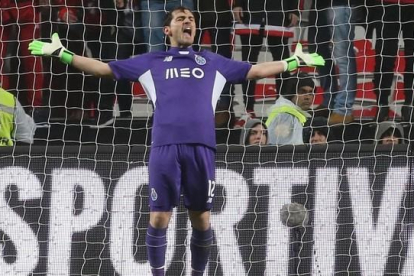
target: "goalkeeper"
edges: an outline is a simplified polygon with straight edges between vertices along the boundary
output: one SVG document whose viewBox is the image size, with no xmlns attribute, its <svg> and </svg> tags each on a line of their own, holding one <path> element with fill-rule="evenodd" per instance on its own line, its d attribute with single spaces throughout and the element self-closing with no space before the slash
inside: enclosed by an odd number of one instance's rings
<svg viewBox="0 0 414 276">
<path fill-rule="evenodd" d="M 191 250 L 191 258 L 192 275 L 202 275 L 208 262 L 209 248 L 213 240 L 213 235 L 210 225 L 210 211 L 212 207 L 215 185 L 215 128 L 214 111 L 217 101 L 226 82 L 239 83 L 247 79 L 257 79 L 275 75 L 282 72 L 294 70 L 300 66 L 323 66 L 324 60 L 317 54 L 304 54 L 299 46 L 293 56 L 285 60 L 261 63 L 253 66 L 245 62 L 235 61 L 207 51 L 196 52 L 191 48 L 196 31 L 196 26 L 193 13 L 185 7 L 177 7 L 167 14 L 164 24 L 164 33 L 170 39 L 171 48 L 165 52 L 153 52 L 123 60 L 106 63 L 74 54 L 63 47 L 57 35 L 53 34 L 51 43 L 33 41 L 29 47 L 33 55 L 52 56 L 80 70 L 98 77 L 105 77 L 140 82 L 154 106 L 154 119 L 152 133 L 152 145 L 149 163 L 149 194 L 150 216 L 146 240 L 148 256 L 153 275 L 164 275 L 165 254 L 167 246 L 166 233 L 173 208 L 178 205 L 181 193 L 188 212 L 192 227 Z"/>
</svg>

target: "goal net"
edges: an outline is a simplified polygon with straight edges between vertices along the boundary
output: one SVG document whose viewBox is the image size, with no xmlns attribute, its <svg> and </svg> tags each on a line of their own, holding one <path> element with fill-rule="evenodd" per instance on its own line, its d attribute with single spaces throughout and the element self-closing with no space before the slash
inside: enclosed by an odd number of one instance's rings
<svg viewBox="0 0 414 276">
<path fill-rule="evenodd" d="M 51 34 L 57 32 L 66 47 L 77 54 L 108 61 L 165 49 L 161 18 L 178 2 L 192 7 L 199 27 L 193 48 L 215 52 L 226 57 L 253 63 L 284 59 L 292 55 L 300 42 L 305 53 L 318 51 L 327 61 L 325 68 L 300 68 L 300 72 L 312 78 L 315 87 L 300 145 L 247 145 L 270 139 L 252 139 L 250 121 L 266 123 L 277 99 L 289 98 L 288 81 L 296 77 L 297 71 L 242 84 L 225 86 L 216 107 L 217 158 L 215 197 L 211 217 L 214 240 L 205 275 L 412 275 L 414 271 L 412 157 L 411 139 L 414 33 L 414 3 L 370 0 L 352 2 L 352 6 L 340 5 L 327 8 L 318 1 L 193 1 L 167 1 L 159 6 L 150 6 L 150 1 L 2 0 L 0 14 L 1 86 L 15 95 L 37 126 L 33 144 L 29 146 L 17 141 L 13 147 L 0 147 L 0 275 L 151 275 L 145 244 L 145 236 L 149 218 L 148 163 L 151 141 L 153 107 L 140 84 L 95 78 L 49 58 L 35 58 L 25 49 L 33 39 L 49 41 Z M 191 275 L 191 226 L 182 203 L 173 213 L 167 234 L 166 275 Z M 287 226 L 280 211 L 289 203 L 298 203 L 307 210 L 308 222 Z M 325 136 L 326 140 L 316 140 L 316 133 Z M 296 214 L 292 212 L 287 218 L 293 220 Z"/>
</svg>

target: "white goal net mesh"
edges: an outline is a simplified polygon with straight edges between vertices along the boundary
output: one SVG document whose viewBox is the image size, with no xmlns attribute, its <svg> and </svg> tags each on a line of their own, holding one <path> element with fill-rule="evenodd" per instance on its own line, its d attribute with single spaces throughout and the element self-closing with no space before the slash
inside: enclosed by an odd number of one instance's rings
<svg viewBox="0 0 414 276">
<path fill-rule="evenodd" d="M 0 275 L 151 275 L 145 245 L 145 235 L 149 219 L 148 194 L 148 163 L 154 107 L 139 82 L 134 83 L 96 78 L 65 65 L 55 58 L 35 57 L 26 49 L 33 39 L 48 41 L 53 33 L 58 33 L 64 46 L 74 53 L 108 62 L 131 57 L 151 51 L 163 51 L 169 46 L 163 34 L 163 22 L 166 12 L 179 5 L 189 7 L 194 13 L 198 27 L 194 45 L 195 50 L 212 51 L 225 57 L 254 64 L 287 59 L 301 45 L 305 53 L 318 52 L 325 60 L 325 67 L 303 67 L 295 71 L 239 84 L 226 84 L 217 102 L 215 120 L 217 144 L 215 200 L 211 218 L 214 240 L 206 275 L 413 275 L 414 267 L 413 222 L 412 152 L 414 32 L 414 1 L 346 0 L 325 1 L 315 0 L 165 0 L 0 0 L 0 86 L 14 95 L 37 125 L 33 143 L 28 147 L 16 138 L 14 146 L 0 148 Z M 166 275 L 190 275 L 190 250 L 191 228 L 185 208 L 181 206 L 174 210 L 167 234 Z M 282 206 L 293 202 L 303 205 L 307 211 L 308 221 L 297 226 L 287 225 L 281 218 Z M 5 134 L 3 116 L 8 107 L 0 100 L 0 136 Z M 294 123 L 284 126 L 281 113 Z"/>
</svg>

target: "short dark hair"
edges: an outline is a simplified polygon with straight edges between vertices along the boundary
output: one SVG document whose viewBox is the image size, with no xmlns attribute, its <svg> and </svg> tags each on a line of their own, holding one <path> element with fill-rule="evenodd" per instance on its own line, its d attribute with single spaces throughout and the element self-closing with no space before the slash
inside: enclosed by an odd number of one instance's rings
<svg viewBox="0 0 414 276">
<path fill-rule="evenodd" d="M 192 13 L 191 9 L 188 8 L 184 6 L 177 6 L 167 13 L 164 20 L 163 27 L 170 26 L 171 22 L 173 18 L 173 14 L 175 11 L 179 11 L 183 12 L 187 10 L 191 12 Z"/>
<path fill-rule="evenodd" d="M 322 117 L 314 117 L 314 118 L 307 120 L 303 128 L 303 141 L 307 144 L 310 140 L 315 134 L 317 132 L 324 135 L 327 139 L 332 140 L 333 132 L 329 131 L 327 118 Z"/>
<path fill-rule="evenodd" d="M 306 86 L 308 86 L 315 90 L 315 84 L 312 78 L 307 73 L 301 72 L 291 76 L 288 79 L 282 80 L 286 82 L 285 86 L 284 84 L 281 92 L 280 90 L 280 94 L 290 101 L 292 101 L 293 97 L 297 95 L 300 88 Z"/>
</svg>

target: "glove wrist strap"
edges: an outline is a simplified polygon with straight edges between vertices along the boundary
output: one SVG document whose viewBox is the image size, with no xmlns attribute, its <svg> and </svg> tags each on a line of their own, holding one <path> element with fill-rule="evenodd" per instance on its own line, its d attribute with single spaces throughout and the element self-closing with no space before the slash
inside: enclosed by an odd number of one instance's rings
<svg viewBox="0 0 414 276">
<path fill-rule="evenodd" d="M 297 58 L 294 56 L 292 56 L 288 58 L 283 60 L 284 61 L 287 63 L 287 66 L 285 66 L 285 71 L 292 71 L 298 68 L 299 63 L 298 62 Z"/>
<path fill-rule="evenodd" d="M 60 61 L 68 65 L 71 65 L 73 58 L 74 53 L 69 51 L 70 50 L 64 49 L 63 48 L 62 53 L 60 57 Z"/>
</svg>

